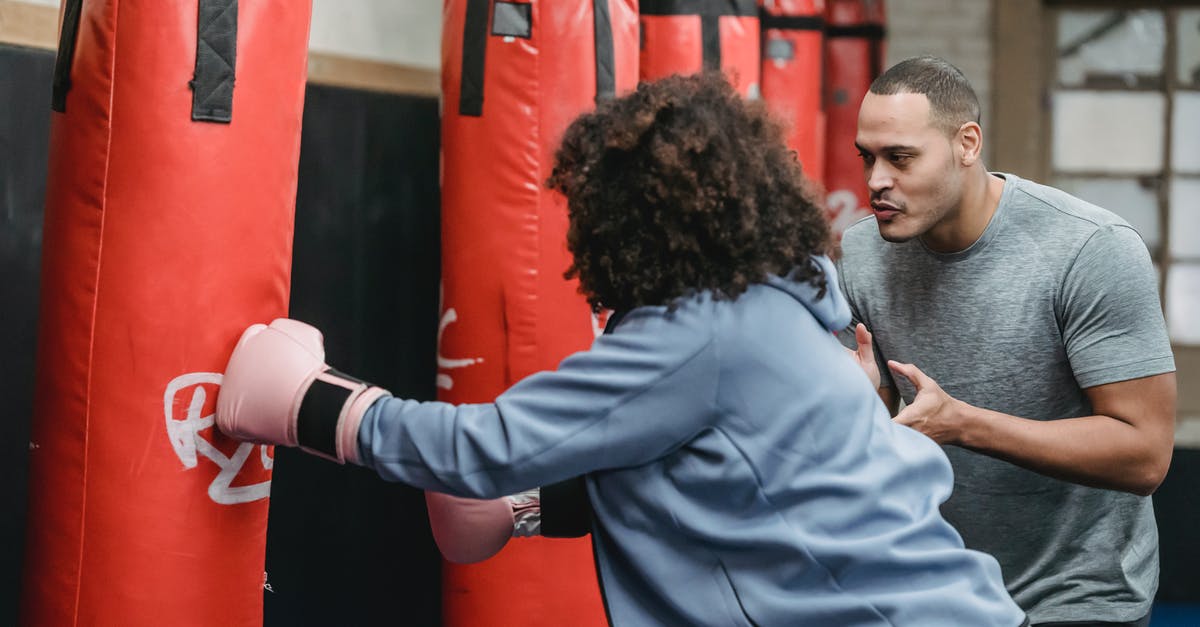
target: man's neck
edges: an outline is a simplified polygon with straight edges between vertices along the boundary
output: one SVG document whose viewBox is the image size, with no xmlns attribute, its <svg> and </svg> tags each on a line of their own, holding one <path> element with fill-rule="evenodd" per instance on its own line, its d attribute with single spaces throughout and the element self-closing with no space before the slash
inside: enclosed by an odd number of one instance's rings
<svg viewBox="0 0 1200 627">
<path fill-rule="evenodd" d="M 941 223 L 922 236 L 923 243 L 930 249 L 937 252 L 946 253 L 962 251 L 970 247 L 982 236 L 997 208 L 1002 194 L 1005 180 L 989 173 L 981 166 L 978 173 L 973 173 L 965 183 L 960 203 Z"/>
</svg>

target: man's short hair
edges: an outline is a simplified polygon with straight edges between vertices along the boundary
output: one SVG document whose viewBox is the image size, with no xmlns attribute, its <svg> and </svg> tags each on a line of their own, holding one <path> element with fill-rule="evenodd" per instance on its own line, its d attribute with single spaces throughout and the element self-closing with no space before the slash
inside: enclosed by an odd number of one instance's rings
<svg viewBox="0 0 1200 627">
<path fill-rule="evenodd" d="M 963 73 L 956 67 L 943 59 L 932 56 L 920 56 L 904 60 L 894 65 L 878 77 L 871 85 L 869 91 L 878 95 L 891 95 L 907 93 L 926 95 L 930 103 L 931 122 L 940 127 L 949 135 L 956 133 L 961 126 L 968 122 L 980 123 L 980 106 L 976 93 Z"/>
</svg>

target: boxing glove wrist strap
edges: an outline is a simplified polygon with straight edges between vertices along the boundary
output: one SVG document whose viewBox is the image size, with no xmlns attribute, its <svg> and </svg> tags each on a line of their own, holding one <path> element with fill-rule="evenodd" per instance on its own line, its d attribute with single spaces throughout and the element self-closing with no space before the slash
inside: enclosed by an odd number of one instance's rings
<svg viewBox="0 0 1200 627">
<path fill-rule="evenodd" d="M 360 463 L 357 438 L 359 426 L 366 411 L 376 400 L 388 393 L 383 389 L 330 368 L 318 374 L 304 394 L 297 416 L 296 435 L 299 446 L 308 452 L 341 463 Z"/>
</svg>

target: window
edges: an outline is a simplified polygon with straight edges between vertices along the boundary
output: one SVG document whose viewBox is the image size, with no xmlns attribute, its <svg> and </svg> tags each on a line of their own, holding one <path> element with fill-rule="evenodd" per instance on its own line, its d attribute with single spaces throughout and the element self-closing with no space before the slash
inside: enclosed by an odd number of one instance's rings
<svg viewBox="0 0 1200 627">
<path fill-rule="evenodd" d="M 1129 3 L 1129 9 L 1114 8 L 1111 2 L 1092 7 L 1072 1 L 1049 11 L 1053 21 L 1048 34 L 1053 40 L 1050 100 L 1049 166 L 1054 185 L 1120 214 L 1140 231 L 1159 270 L 1165 314 L 1173 343 L 1179 346 L 1200 346 L 1200 7 L 1145 6 L 1149 3 Z"/>
</svg>

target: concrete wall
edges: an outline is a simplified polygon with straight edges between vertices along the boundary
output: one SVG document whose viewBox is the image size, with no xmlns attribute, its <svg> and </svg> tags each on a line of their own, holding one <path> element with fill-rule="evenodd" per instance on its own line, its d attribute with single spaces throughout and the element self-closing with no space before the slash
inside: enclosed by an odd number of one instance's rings
<svg viewBox="0 0 1200 627">
<path fill-rule="evenodd" d="M 440 89 L 439 78 L 442 4 L 439 0 L 313 0 L 310 34 L 309 81 L 317 84 L 436 97 Z M 57 45 L 57 28 L 59 0 L 0 0 L 0 43 L 53 50 Z"/>
<path fill-rule="evenodd" d="M 974 87 L 980 100 L 986 139 L 991 119 L 992 75 L 992 0 L 885 0 L 887 16 L 887 56 L 889 65 L 909 57 L 926 54 L 942 57 L 962 70 Z M 985 161 L 991 156 L 990 145 L 985 144 Z"/>
<path fill-rule="evenodd" d="M 440 44 L 442 13 L 442 3 L 438 0 L 313 0 L 312 26 L 310 33 L 310 50 L 376 61 L 429 69 L 437 71 L 440 65 Z"/>
</svg>

